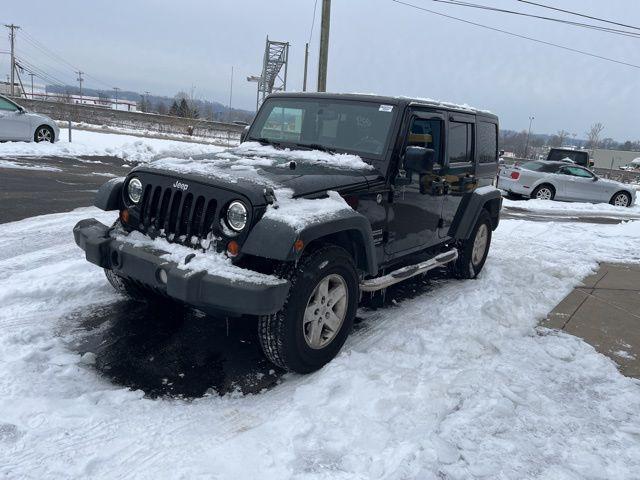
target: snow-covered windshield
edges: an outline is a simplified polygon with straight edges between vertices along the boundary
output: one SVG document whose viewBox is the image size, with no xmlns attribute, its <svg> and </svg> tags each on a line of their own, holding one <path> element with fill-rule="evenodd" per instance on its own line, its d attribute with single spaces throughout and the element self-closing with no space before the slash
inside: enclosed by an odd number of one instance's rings
<svg viewBox="0 0 640 480">
<path fill-rule="evenodd" d="M 292 148 L 298 147 L 330 151 L 337 151 L 356 154 L 365 159 L 380 160 L 384 154 L 390 135 L 392 122 L 398 107 L 373 102 L 310 98 L 270 98 L 262 107 L 249 132 L 247 140 L 262 142 Z"/>
</svg>

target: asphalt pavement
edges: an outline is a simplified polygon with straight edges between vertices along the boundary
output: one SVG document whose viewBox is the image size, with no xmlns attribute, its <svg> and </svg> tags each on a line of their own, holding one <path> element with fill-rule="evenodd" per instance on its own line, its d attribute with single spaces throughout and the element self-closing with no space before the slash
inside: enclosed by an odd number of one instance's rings
<svg viewBox="0 0 640 480">
<path fill-rule="evenodd" d="M 69 211 L 79 207 L 92 205 L 98 187 L 111 178 L 125 175 L 132 168 L 121 159 L 113 157 L 38 157 L 15 157 L 1 157 L 0 170 L 0 224 L 39 215 Z M 11 165 L 24 168 L 7 168 L 2 165 Z"/>
</svg>

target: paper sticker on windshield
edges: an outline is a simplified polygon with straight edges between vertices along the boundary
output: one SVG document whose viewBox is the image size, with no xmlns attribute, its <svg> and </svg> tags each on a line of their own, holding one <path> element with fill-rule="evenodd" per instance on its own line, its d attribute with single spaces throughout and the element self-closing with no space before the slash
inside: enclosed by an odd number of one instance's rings
<svg viewBox="0 0 640 480">
<path fill-rule="evenodd" d="M 391 105 L 380 105 L 379 110 L 379 111 L 384 112 L 392 112 L 393 108 L 393 106 Z"/>
</svg>

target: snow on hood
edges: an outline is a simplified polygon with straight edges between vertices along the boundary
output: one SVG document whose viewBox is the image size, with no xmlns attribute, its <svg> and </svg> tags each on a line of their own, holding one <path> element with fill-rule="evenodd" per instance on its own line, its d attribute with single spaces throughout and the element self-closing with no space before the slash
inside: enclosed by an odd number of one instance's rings
<svg viewBox="0 0 640 480">
<path fill-rule="evenodd" d="M 324 220 L 332 218 L 344 212 L 350 211 L 352 209 L 336 191 L 328 191 L 328 197 L 316 199 L 293 198 L 294 191 L 288 189 L 277 189 L 275 193 L 277 201 L 275 205 L 269 205 L 263 219 L 270 219 L 284 223 L 291 226 L 297 233 L 309 225 L 320 220 Z"/>
<path fill-rule="evenodd" d="M 245 142 L 239 146 L 222 152 L 211 155 L 194 157 L 188 159 L 172 157 L 162 158 L 149 163 L 150 168 L 168 170 L 183 174 L 192 174 L 223 179 L 232 182 L 242 179 L 259 183 L 268 183 L 264 176 L 260 176 L 259 169 L 267 167 L 289 168 L 292 162 L 308 165 L 332 168 L 342 170 L 373 170 L 374 167 L 366 163 L 358 155 L 344 154 L 334 154 L 317 150 L 302 150 L 278 149 L 269 145 L 262 145 L 256 142 Z"/>
</svg>

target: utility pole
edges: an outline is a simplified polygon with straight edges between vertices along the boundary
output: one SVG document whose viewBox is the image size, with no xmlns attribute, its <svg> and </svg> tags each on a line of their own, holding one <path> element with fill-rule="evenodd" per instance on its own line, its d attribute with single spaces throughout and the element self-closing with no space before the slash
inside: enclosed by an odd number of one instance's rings
<svg viewBox="0 0 640 480">
<path fill-rule="evenodd" d="M 115 92 L 115 109 L 118 110 L 118 91 L 121 89 L 117 87 L 113 87 L 113 89 Z"/>
<path fill-rule="evenodd" d="M 29 73 L 29 75 L 31 78 L 31 98 L 33 101 L 34 97 L 34 73 Z"/>
<path fill-rule="evenodd" d="M 79 83 L 79 88 L 80 92 L 79 93 L 80 97 L 80 101 L 81 105 L 83 103 L 82 88 L 82 84 L 84 80 L 81 76 L 85 73 L 81 71 L 77 71 L 78 76 L 77 80 Z"/>
<path fill-rule="evenodd" d="M 232 104 L 233 86 L 234 71 L 234 67 L 232 65 L 231 70 L 230 91 L 229 101 L 228 112 L 228 121 L 230 124 L 231 120 L 231 108 Z"/>
<path fill-rule="evenodd" d="M 15 56 L 15 33 L 20 27 L 16 25 L 12 24 L 4 24 L 10 31 L 10 86 L 10 92 L 13 97 L 15 94 L 14 88 L 15 78 L 16 65 Z"/>
<path fill-rule="evenodd" d="M 529 116 L 530 123 L 529 125 L 529 129 L 528 131 L 526 144 L 525 151 L 525 158 L 528 158 L 528 151 L 530 140 L 531 131 L 532 125 L 532 121 L 536 118 L 533 116 Z"/>
<path fill-rule="evenodd" d="M 308 65 L 309 47 L 309 43 L 306 43 L 305 48 L 304 70 L 303 87 L 303 91 L 307 91 L 307 79 Z"/>
<path fill-rule="evenodd" d="M 328 59 L 330 25 L 330 18 L 331 0 L 323 0 L 322 7 L 321 30 L 318 73 L 318 83 L 317 88 L 318 92 L 325 92 L 326 90 L 327 69 Z"/>
</svg>

